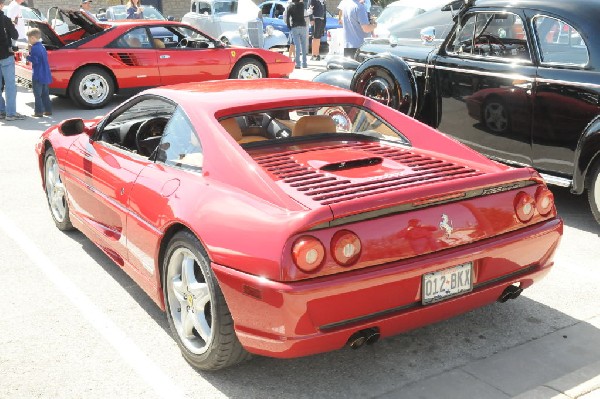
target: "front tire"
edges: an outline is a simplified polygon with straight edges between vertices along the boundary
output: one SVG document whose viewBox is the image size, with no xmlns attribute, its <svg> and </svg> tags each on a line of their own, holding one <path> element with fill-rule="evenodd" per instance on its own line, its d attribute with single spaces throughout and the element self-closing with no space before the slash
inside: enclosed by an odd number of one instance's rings
<svg viewBox="0 0 600 399">
<path fill-rule="evenodd" d="M 107 104 L 111 99 L 115 90 L 115 85 L 113 79 L 104 69 L 97 67 L 85 67 L 77 72 L 72 79 L 69 88 L 71 98 L 81 106 L 88 109 L 93 109 L 100 108 Z"/>
<path fill-rule="evenodd" d="M 203 370 L 216 370 L 228 367 L 248 359 L 251 355 L 244 350 L 236 336 L 231 315 L 212 269 L 206 252 L 197 238 L 187 230 L 176 234 L 169 243 L 164 260 L 163 275 L 163 287 L 168 323 L 184 358 L 194 367 Z"/>
<path fill-rule="evenodd" d="M 62 231 L 68 231 L 74 229 L 70 219 L 67 192 L 60 175 L 57 159 L 54 151 L 51 147 L 47 149 L 44 159 L 44 179 L 46 196 L 52 217 L 57 228 Z"/>
<path fill-rule="evenodd" d="M 255 79 L 266 78 L 267 76 L 266 72 L 264 67 L 258 60 L 250 58 L 246 58 L 241 60 L 236 64 L 231 73 L 230 78 L 233 79 Z"/>
<path fill-rule="evenodd" d="M 589 177 L 589 184 L 587 188 L 588 194 L 588 199 L 592 213 L 594 216 L 598 224 L 600 224 L 600 161 L 597 161 L 595 165 L 591 170 L 591 174 Z"/>
</svg>

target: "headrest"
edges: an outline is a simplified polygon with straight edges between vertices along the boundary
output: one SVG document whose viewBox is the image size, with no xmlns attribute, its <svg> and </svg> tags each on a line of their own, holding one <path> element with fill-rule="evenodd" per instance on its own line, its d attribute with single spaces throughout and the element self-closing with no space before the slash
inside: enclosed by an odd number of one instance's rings
<svg viewBox="0 0 600 399">
<path fill-rule="evenodd" d="M 226 131 L 232 136 L 234 140 L 238 141 L 241 140 L 242 136 L 242 132 L 240 127 L 236 119 L 234 118 L 229 118 L 224 120 L 220 121 L 221 124 Z"/>
<path fill-rule="evenodd" d="M 334 133 L 337 131 L 335 123 L 331 117 L 326 115 L 308 115 L 300 118 L 296 123 L 293 128 L 292 137 L 296 137 L 309 135 L 319 133 Z"/>
</svg>

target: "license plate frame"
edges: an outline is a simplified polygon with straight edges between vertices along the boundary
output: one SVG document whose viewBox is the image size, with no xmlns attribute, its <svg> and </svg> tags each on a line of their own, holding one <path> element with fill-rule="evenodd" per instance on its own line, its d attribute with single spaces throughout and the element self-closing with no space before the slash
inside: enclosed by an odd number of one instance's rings
<svg viewBox="0 0 600 399">
<path fill-rule="evenodd" d="M 423 305 L 427 305 L 442 301 L 472 291 L 473 289 L 473 262 L 467 262 L 438 271 L 427 273 L 422 275 L 421 288 L 421 301 Z"/>
</svg>

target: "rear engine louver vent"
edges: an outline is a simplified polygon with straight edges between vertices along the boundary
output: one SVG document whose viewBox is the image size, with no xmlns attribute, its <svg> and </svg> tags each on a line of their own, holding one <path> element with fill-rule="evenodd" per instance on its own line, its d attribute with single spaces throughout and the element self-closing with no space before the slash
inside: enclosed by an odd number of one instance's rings
<svg viewBox="0 0 600 399">
<path fill-rule="evenodd" d="M 293 188 L 315 201 L 327 205 L 353 199 L 386 192 L 391 190 L 480 175 L 483 173 L 466 166 L 416 153 L 408 149 L 387 146 L 376 143 L 344 143 L 346 144 L 310 148 L 269 155 L 254 156 L 255 161 L 262 167 L 277 181 Z M 394 161 L 401 164 L 409 169 L 397 174 L 389 174 L 373 179 L 348 179 L 335 174 L 300 164 L 293 157 L 298 154 L 323 150 L 331 151 L 339 148 L 340 150 L 350 148 L 354 151 L 359 150 L 365 153 L 365 157 L 377 157 Z"/>
<path fill-rule="evenodd" d="M 112 57 L 126 65 L 131 66 L 136 66 L 140 65 L 138 62 L 136 55 L 132 53 L 109 53 Z"/>
</svg>

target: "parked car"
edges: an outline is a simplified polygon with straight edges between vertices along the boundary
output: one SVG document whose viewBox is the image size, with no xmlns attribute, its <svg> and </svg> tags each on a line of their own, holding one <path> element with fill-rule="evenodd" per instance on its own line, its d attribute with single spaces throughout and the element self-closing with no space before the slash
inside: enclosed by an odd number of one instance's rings
<svg viewBox="0 0 600 399">
<path fill-rule="evenodd" d="M 125 5 L 114 5 L 116 6 L 111 6 L 105 9 L 100 9 L 96 15 L 96 18 L 100 21 L 119 21 L 126 20 L 127 14 L 127 9 Z M 149 20 L 158 20 L 163 21 L 167 20 L 171 21 L 175 19 L 172 16 L 164 17 L 160 11 L 153 6 L 149 5 L 143 5 L 143 11 L 144 19 Z"/>
<path fill-rule="evenodd" d="M 395 40 L 393 45 L 369 43 L 362 46 L 353 65 L 344 65 L 354 70 L 329 71 L 316 79 L 349 88 L 385 103 L 455 137 L 464 143 L 492 158 L 514 165 L 530 165 L 540 171 L 549 183 L 570 187 L 574 194 L 587 193 L 593 216 L 600 222 L 600 28 L 591 22 L 589 15 L 600 15 L 600 3 L 589 0 L 541 3 L 533 0 L 522 0 L 518 4 L 504 0 L 455 1 L 445 9 L 456 21 L 440 46 L 422 45 L 401 45 L 402 40 Z M 422 41 L 433 43 L 438 39 L 435 29 L 422 30 Z"/>
<path fill-rule="evenodd" d="M 245 79 L 272 77 L 288 77 L 295 65 L 288 57 L 278 53 L 261 49 L 237 48 L 230 47 L 192 27 L 178 22 L 164 21 L 131 21 L 113 25 L 95 23 L 78 11 L 68 11 L 64 13 L 80 28 L 63 35 L 56 34 L 46 22 L 33 21 L 42 32 L 42 40 L 47 50 L 49 63 L 52 67 L 53 82 L 49 85 L 51 94 L 68 96 L 81 106 L 87 108 L 100 108 L 110 101 L 114 93 L 123 93 L 161 85 L 197 81 L 232 78 Z M 17 54 L 16 73 L 19 83 L 31 85 L 32 68 L 25 60 L 26 52 L 26 48 Z"/>
<path fill-rule="evenodd" d="M 287 36 L 289 35 L 289 30 L 283 17 L 283 13 L 288 3 L 286 0 L 276 0 L 272 1 L 267 1 L 259 4 L 260 11 L 262 15 L 263 23 L 268 26 L 269 25 L 282 32 Z M 331 29 L 336 29 L 341 28 L 337 16 L 334 16 L 326 9 L 326 22 L 325 31 L 321 39 L 321 43 L 327 43 L 327 32 Z M 312 25 L 309 29 L 309 34 L 312 38 Z"/>
<path fill-rule="evenodd" d="M 286 35 L 270 26 L 264 29 L 259 7 L 251 0 L 191 0 L 191 10 L 183 16 L 182 21 L 203 31 L 227 44 L 245 47 L 254 47 L 274 50 L 283 52 L 288 46 Z"/>
<path fill-rule="evenodd" d="M 361 345 L 447 318 L 493 302 L 513 299 L 548 272 L 563 230 L 550 193 L 542 179 L 532 168 L 512 168 L 495 162 L 401 113 L 350 91 L 296 79 L 202 82 L 152 89 L 130 99 L 99 120 L 69 119 L 45 131 L 36 147 L 43 184 L 52 217 L 59 230 L 79 229 L 136 281 L 166 314 L 170 329 L 185 359 L 200 370 L 225 368 L 248 358 L 250 353 L 281 358 L 296 357 Z"/>
<path fill-rule="evenodd" d="M 441 8 L 451 0 L 397 0 L 387 5 L 377 19 L 377 26 L 371 36 L 365 39 L 366 42 L 371 42 L 389 44 L 390 33 L 407 25 L 413 26 L 421 24 L 423 28 L 430 25 L 422 25 L 426 20 L 421 18 L 433 11 L 441 12 Z M 344 38 L 342 29 L 338 29 L 329 31 L 327 39 L 329 46 L 327 61 L 344 55 Z M 406 36 L 395 36 L 403 38 Z"/>
</svg>

